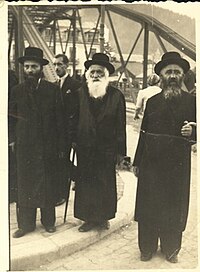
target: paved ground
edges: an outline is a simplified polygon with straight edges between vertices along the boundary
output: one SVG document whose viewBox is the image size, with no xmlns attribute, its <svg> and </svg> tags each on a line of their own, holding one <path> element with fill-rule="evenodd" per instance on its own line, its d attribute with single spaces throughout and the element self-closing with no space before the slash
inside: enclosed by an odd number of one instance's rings
<svg viewBox="0 0 200 272">
<path fill-rule="evenodd" d="M 34 270 L 52 271 L 71 270 L 103 270 L 110 269 L 114 270 L 119 269 L 168 269 L 172 268 L 181 269 L 194 269 L 197 265 L 197 199 L 196 190 L 197 192 L 196 177 L 196 154 L 192 154 L 192 173 L 191 190 L 190 209 L 187 228 L 184 233 L 182 249 L 178 264 L 170 264 L 164 259 L 160 252 L 149 262 L 145 263 L 139 260 L 139 253 L 137 245 L 137 225 L 135 221 L 124 221 L 121 225 L 117 224 L 117 220 L 121 219 L 121 224 L 125 214 L 120 211 L 117 215 L 117 219 L 111 222 L 111 231 L 103 234 L 94 231 L 88 234 L 82 234 L 78 233 L 77 228 L 81 223 L 81 221 L 73 218 L 73 191 L 71 195 L 69 209 L 67 219 L 67 224 L 63 224 L 63 218 L 64 206 L 57 207 L 57 230 L 56 234 L 48 234 L 41 228 L 39 214 L 38 217 L 37 230 L 33 233 L 19 239 L 11 239 L 11 257 L 18 270 L 23 270 L 27 271 L 32 270 L 29 265 L 28 261 L 28 257 L 32 259 L 35 263 Z M 136 180 L 131 172 L 121 172 L 121 176 L 125 184 L 125 189 L 130 191 L 125 204 L 123 197 L 119 202 L 119 211 L 122 207 L 126 207 L 127 213 L 133 210 L 136 184 Z M 140 124 L 140 120 L 133 122 L 133 115 L 129 113 L 127 116 L 127 130 L 128 154 L 132 159 L 136 146 Z M 44 265 L 40 265 L 43 263 L 43 259 L 38 259 L 38 255 L 42 252 L 42 248 L 49 244 L 51 251 L 46 260 Z M 15 206 L 13 203 L 11 206 L 11 233 L 16 229 Z M 60 251 L 59 255 L 52 254 L 55 246 Z M 26 254 L 26 258 L 23 259 L 19 257 L 21 253 Z M 66 248 L 64 246 L 68 242 L 72 243 Z M 126 222 L 126 226 L 119 229 L 119 226 L 125 225 Z M 84 249 L 84 245 L 91 245 Z M 18 269 L 21 267 L 26 267 L 26 269 Z M 88 239 L 93 239 L 89 244 Z M 35 251 L 35 255 L 33 257 L 33 251 Z M 130 107 L 130 112 L 133 110 Z"/>
<path fill-rule="evenodd" d="M 147 262 L 141 262 L 137 244 L 137 223 L 133 221 L 128 225 L 120 229 L 114 233 L 106 237 L 97 243 L 94 244 L 85 249 L 65 258 L 54 261 L 44 266 L 38 267 L 38 270 L 52 271 L 73 270 L 115 270 L 122 269 L 120 270 L 133 269 L 184 269 L 186 271 L 197 268 L 198 261 L 197 246 L 197 223 L 196 182 L 196 155 L 193 155 L 192 168 L 192 180 L 190 205 L 190 209 L 187 227 L 183 237 L 182 249 L 179 255 L 179 262 L 176 264 L 172 264 L 166 261 L 162 254 L 158 251 L 151 261 Z"/>
</svg>

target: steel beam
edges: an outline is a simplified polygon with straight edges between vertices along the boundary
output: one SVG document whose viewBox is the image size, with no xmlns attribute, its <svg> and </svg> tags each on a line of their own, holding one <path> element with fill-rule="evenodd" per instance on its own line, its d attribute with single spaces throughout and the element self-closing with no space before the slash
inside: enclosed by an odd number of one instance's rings
<svg viewBox="0 0 200 272">
<path fill-rule="evenodd" d="M 15 55 L 17 72 L 19 80 L 19 82 L 20 84 L 23 80 L 24 79 L 23 74 L 23 66 L 20 64 L 19 63 L 16 57 L 17 56 L 23 56 L 24 50 L 24 45 L 23 28 L 23 8 L 22 6 L 18 6 L 17 8 L 19 13 L 19 16 L 17 24 L 16 32 L 15 49 L 16 47 Z"/>
<path fill-rule="evenodd" d="M 101 15 L 100 30 L 100 52 L 103 53 L 104 53 L 104 42 L 105 44 L 104 32 L 105 16 L 105 6 L 103 5 L 101 5 Z"/>
<path fill-rule="evenodd" d="M 100 19 L 101 15 L 100 13 L 96 24 L 95 30 L 92 41 L 91 43 L 89 52 L 88 57 L 89 58 L 91 53 L 93 44 L 94 44 L 94 41 L 96 34 Z"/>
<path fill-rule="evenodd" d="M 79 23 L 80 28 L 83 42 L 85 53 L 86 58 L 87 60 L 89 56 L 88 55 L 87 48 L 85 40 L 85 36 L 83 30 L 82 23 L 80 15 L 78 8 L 77 7 L 77 12 Z"/>
<path fill-rule="evenodd" d="M 129 76 L 126 69 L 125 64 L 121 50 L 118 40 L 114 27 L 109 11 L 107 9 L 107 13 L 110 24 L 113 34 L 117 48 L 120 56 L 120 60 L 126 76 L 129 86 L 130 88 L 131 86 Z"/>
<path fill-rule="evenodd" d="M 146 88 L 147 86 L 147 77 L 148 61 L 148 53 L 149 37 L 149 32 L 148 25 L 146 22 L 144 25 L 144 45 L 143 62 L 143 88 Z"/>
<path fill-rule="evenodd" d="M 73 17 L 72 21 L 73 29 L 73 59 L 72 57 L 73 63 L 72 62 L 73 67 L 73 78 L 77 77 L 76 76 L 76 9 L 74 9 L 73 12 Z"/>
</svg>

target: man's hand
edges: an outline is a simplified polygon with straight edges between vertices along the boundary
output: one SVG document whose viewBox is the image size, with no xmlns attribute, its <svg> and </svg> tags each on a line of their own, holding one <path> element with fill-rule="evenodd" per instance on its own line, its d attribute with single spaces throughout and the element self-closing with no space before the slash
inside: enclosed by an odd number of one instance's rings
<svg viewBox="0 0 200 272">
<path fill-rule="evenodd" d="M 133 166 L 133 172 L 136 177 L 140 176 L 139 175 L 139 167 L 137 166 Z"/>
<path fill-rule="evenodd" d="M 192 134 L 192 126 L 196 126 L 196 124 L 197 123 L 193 122 L 184 121 L 184 124 L 181 129 L 181 135 L 185 137 L 190 137 Z"/>
</svg>

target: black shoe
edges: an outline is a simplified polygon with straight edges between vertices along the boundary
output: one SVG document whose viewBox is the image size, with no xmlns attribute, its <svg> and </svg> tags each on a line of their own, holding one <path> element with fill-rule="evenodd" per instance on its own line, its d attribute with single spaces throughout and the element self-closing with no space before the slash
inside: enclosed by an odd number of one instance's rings
<svg viewBox="0 0 200 272">
<path fill-rule="evenodd" d="M 141 253 L 140 260 L 145 262 L 150 260 L 151 258 L 152 260 L 152 255 L 153 255 L 151 252 L 146 254 L 145 253 Z"/>
<path fill-rule="evenodd" d="M 172 263 L 177 263 L 178 262 L 178 258 L 177 254 L 170 256 L 166 256 L 166 260 Z"/>
<path fill-rule="evenodd" d="M 59 206 L 65 203 L 66 200 L 63 198 L 59 200 L 56 204 L 56 206 Z"/>
<path fill-rule="evenodd" d="M 14 238 L 18 238 L 22 237 L 26 234 L 30 232 L 34 231 L 34 229 L 29 231 L 25 231 L 25 230 L 19 228 L 18 230 L 13 233 L 12 237 Z"/>
<path fill-rule="evenodd" d="M 97 225 L 91 222 L 86 222 L 84 223 L 78 228 L 79 232 L 85 232 L 89 231 L 95 227 Z"/>
<path fill-rule="evenodd" d="M 54 226 L 50 226 L 52 227 L 45 227 L 45 230 L 50 233 L 54 233 L 56 231 L 56 227 Z"/>
<path fill-rule="evenodd" d="M 99 226 L 102 230 L 103 229 L 108 230 L 110 228 L 110 224 L 109 221 L 104 221 L 100 223 Z"/>
</svg>

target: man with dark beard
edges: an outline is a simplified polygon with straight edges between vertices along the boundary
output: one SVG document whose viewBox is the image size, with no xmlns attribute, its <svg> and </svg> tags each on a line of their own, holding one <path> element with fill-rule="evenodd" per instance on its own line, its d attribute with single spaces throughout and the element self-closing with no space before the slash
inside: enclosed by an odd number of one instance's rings
<svg viewBox="0 0 200 272">
<path fill-rule="evenodd" d="M 148 261 L 157 250 L 158 244 L 158 239 L 160 238 L 161 251 L 169 262 L 176 263 L 178 260 L 178 254 L 181 248 L 182 240 L 182 233 L 185 229 L 187 220 L 189 202 L 191 155 L 191 144 L 194 143 L 195 135 L 196 109 L 196 104 L 195 97 L 181 90 L 184 74 L 189 70 L 190 66 L 187 60 L 181 58 L 180 54 L 176 52 L 168 52 L 163 55 L 161 60 L 155 65 L 155 72 L 160 76 L 162 91 L 148 100 L 141 127 L 141 132 L 133 164 L 135 174 L 138 178 L 135 213 L 135 220 L 138 221 L 138 238 L 139 248 L 141 252 L 141 261 Z"/>
<path fill-rule="evenodd" d="M 108 220 L 114 218 L 117 208 L 116 176 L 115 167 L 116 163 L 121 161 L 126 154 L 126 121 L 125 100 L 123 94 L 117 89 L 108 85 L 109 81 L 109 75 L 114 72 L 114 67 L 109 61 L 108 56 L 102 53 L 96 53 L 91 60 L 85 61 L 85 67 L 87 70 L 85 74 L 86 82 L 83 87 L 79 89 L 79 117 L 76 140 L 77 146 L 78 182 L 76 182 L 75 197 L 75 206 L 74 213 L 75 217 L 85 221 L 79 228 L 79 232 L 85 232 L 95 228 L 105 229 L 109 228 L 109 224 Z"/>
<path fill-rule="evenodd" d="M 39 207 L 41 211 L 41 222 L 47 232 L 55 232 L 55 211 L 57 180 L 57 171 L 58 155 L 64 151 L 64 138 L 62 138 L 62 130 L 63 124 L 62 119 L 61 104 L 57 97 L 58 89 L 54 84 L 47 81 L 42 78 L 43 66 L 50 62 L 43 58 L 43 50 L 33 47 L 29 47 L 25 49 L 25 55 L 17 60 L 23 65 L 24 69 L 25 82 L 15 86 L 11 91 L 9 106 L 9 116 L 12 116 L 12 122 L 9 122 L 10 145 L 14 146 L 16 154 L 17 168 L 18 198 L 17 196 L 18 212 L 18 229 L 13 235 L 14 239 L 24 236 L 26 233 L 34 231 L 36 224 L 36 212 Z"/>
</svg>

